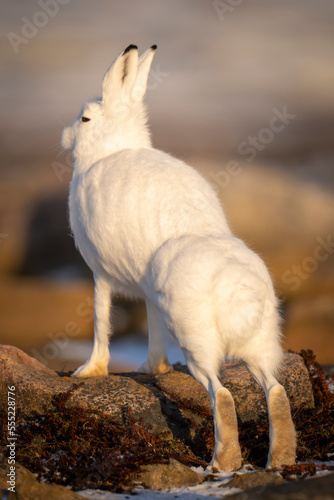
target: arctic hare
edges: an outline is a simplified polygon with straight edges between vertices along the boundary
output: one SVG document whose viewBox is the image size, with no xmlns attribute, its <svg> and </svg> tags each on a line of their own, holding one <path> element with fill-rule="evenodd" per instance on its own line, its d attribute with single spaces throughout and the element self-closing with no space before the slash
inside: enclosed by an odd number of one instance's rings
<svg viewBox="0 0 334 500">
<path fill-rule="evenodd" d="M 165 373 L 172 369 L 168 361 L 163 341 L 164 331 L 169 331 L 178 341 L 183 351 L 190 372 L 203 385 L 210 395 L 214 419 L 215 447 L 211 465 L 224 470 L 234 470 L 241 467 L 242 461 L 238 438 L 237 419 L 232 395 L 218 380 L 219 365 L 225 356 L 241 358 L 266 393 L 270 421 L 270 448 L 267 467 L 294 463 L 296 446 L 295 432 L 285 391 L 275 378 L 282 356 L 277 302 L 270 277 L 262 260 L 231 233 L 219 202 L 212 188 L 193 168 L 167 154 L 152 147 L 143 100 L 147 85 L 148 75 L 156 46 L 152 46 L 139 59 L 136 45 L 130 45 L 117 58 L 105 75 L 102 86 L 102 98 L 86 103 L 77 119 L 63 131 L 62 146 L 73 152 L 74 164 L 69 199 L 70 222 L 76 244 L 93 273 L 95 282 L 95 308 L 94 347 L 90 359 L 73 374 L 77 377 L 107 376 L 109 356 L 108 339 L 110 332 L 109 315 L 112 295 L 117 294 L 146 300 L 149 336 L 148 360 L 139 368 L 144 373 Z"/>
</svg>

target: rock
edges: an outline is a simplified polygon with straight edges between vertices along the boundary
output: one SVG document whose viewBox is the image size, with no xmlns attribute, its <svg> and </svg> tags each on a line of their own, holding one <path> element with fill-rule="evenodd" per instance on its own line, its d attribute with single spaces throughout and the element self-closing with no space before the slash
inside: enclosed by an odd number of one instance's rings
<svg viewBox="0 0 334 500">
<path fill-rule="evenodd" d="M 64 487 L 53 484 L 40 484 L 32 473 L 18 462 L 15 462 L 15 492 L 8 492 L 9 483 L 7 483 L 9 470 L 8 459 L 2 454 L 0 454 L 0 499 L 5 498 L 9 500 L 45 500 L 46 497 L 49 500 L 57 500 L 60 498 L 66 500 L 79 500 L 85 498 Z"/>
<path fill-rule="evenodd" d="M 275 485 L 284 484 L 285 482 L 282 477 L 272 472 L 256 471 L 251 473 L 235 474 L 232 480 L 226 486 L 230 488 L 248 489 L 262 486 L 271 485 Z"/>
<path fill-rule="evenodd" d="M 32 370 L 36 372 L 42 372 L 50 374 L 54 374 L 54 371 L 50 369 L 40 362 L 34 358 L 30 356 L 21 350 L 15 347 L 11 346 L 1 345 L 1 356 L 0 360 L 4 365 L 6 371 L 4 373 L 11 373 L 13 368 L 17 365 L 24 367 L 29 371 Z"/>
<path fill-rule="evenodd" d="M 52 484 L 45 484 L 37 483 L 35 484 L 28 483 L 24 484 L 20 484 L 16 489 L 15 500 L 60 500 L 84 500 L 84 497 L 63 486 Z M 11 500 L 10 495 L 8 500 Z"/>
<path fill-rule="evenodd" d="M 136 483 L 138 482 L 142 484 L 145 488 L 157 490 L 185 486 L 191 486 L 199 484 L 203 482 L 203 477 L 188 467 L 173 459 L 171 459 L 169 464 L 153 464 L 145 466 L 144 470 L 136 476 Z"/>
<path fill-rule="evenodd" d="M 294 481 L 280 485 L 274 485 L 262 486 L 259 488 L 254 488 L 241 493 L 230 495 L 229 500 L 251 500 L 334 500 L 334 474 L 326 475 L 310 479 Z"/>
<path fill-rule="evenodd" d="M 194 418 L 200 425 L 201 419 L 212 414 L 209 397 L 206 391 L 189 373 L 186 367 L 176 367 L 175 371 L 163 375 L 153 376 L 137 373 L 110 375 L 106 378 L 76 379 L 61 376 L 13 346 L 0 346 L 0 411 L 7 413 L 7 396 L 8 386 L 15 386 L 16 411 L 26 416 L 30 416 L 35 412 L 44 413 L 46 408 L 53 408 L 53 397 L 57 394 L 65 392 L 82 383 L 71 395 L 66 404 L 70 406 L 81 406 L 88 409 L 96 410 L 103 414 L 110 416 L 120 423 L 124 422 L 124 412 L 129 409 L 135 419 L 143 419 L 145 425 L 151 425 L 154 432 L 172 431 L 175 436 L 183 438 L 189 434 L 187 418 Z M 238 361 L 230 361 L 225 364 L 222 378 L 223 384 L 230 389 L 233 395 L 239 419 L 243 422 L 256 419 L 261 415 L 266 413 L 266 403 L 263 391 L 253 380 L 243 363 Z M 313 394 L 308 372 L 300 356 L 286 352 L 279 380 L 284 386 L 290 399 L 292 399 L 294 408 L 313 406 Z"/>
<path fill-rule="evenodd" d="M 44 413 L 46 409 L 53 408 L 53 398 L 55 394 L 68 391 L 83 380 L 67 377 L 62 377 L 56 372 L 46 367 L 17 348 L 10 346 L 0 346 L 0 412 L 7 412 L 7 396 L 8 386 L 15 386 L 16 411 L 30 417 L 34 412 Z M 107 378 L 97 378 L 85 379 L 83 386 L 74 392 L 69 401 L 69 406 L 80 406 L 101 412 L 112 417 L 122 424 L 124 409 L 130 409 L 137 420 L 143 418 L 146 425 L 151 425 L 154 432 L 170 431 L 162 414 L 159 399 L 149 388 L 127 376 L 111 375 Z"/>
<path fill-rule="evenodd" d="M 31 483 L 37 483 L 37 479 L 35 477 L 30 471 L 20 464 L 16 462 L 15 465 L 15 483 L 17 486 L 22 483 L 26 484 Z M 7 483 L 8 477 L 7 475 L 10 471 L 8 460 L 4 455 L 0 453 L 0 489 L 6 490 L 10 485 Z"/>
</svg>

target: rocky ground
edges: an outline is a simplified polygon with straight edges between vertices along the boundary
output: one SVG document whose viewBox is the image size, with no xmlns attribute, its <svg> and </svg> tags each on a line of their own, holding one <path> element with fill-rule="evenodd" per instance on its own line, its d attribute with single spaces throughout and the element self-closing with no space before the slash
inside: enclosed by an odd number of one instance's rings
<svg viewBox="0 0 334 500">
<path fill-rule="evenodd" d="M 16 428 L 15 459 L 18 464 L 16 473 L 17 499 L 40 498 L 35 495 L 56 495 L 60 498 L 74 498 L 72 489 L 90 498 L 97 499 L 98 490 L 127 494 L 142 488 L 155 490 L 181 488 L 178 494 L 185 493 L 184 488 L 204 488 L 204 495 L 212 490 L 225 494 L 225 488 L 247 489 L 254 487 L 260 488 L 262 496 L 253 498 L 269 498 L 274 486 L 275 494 L 292 496 L 305 490 L 309 499 L 312 488 L 306 491 L 304 478 L 333 470 L 334 430 L 332 387 L 311 352 L 303 352 L 302 356 L 291 353 L 286 353 L 279 379 L 287 391 L 298 435 L 297 465 L 267 472 L 263 470 L 268 449 L 268 425 L 264 396 L 240 362 L 227 362 L 221 380 L 232 391 L 238 415 L 240 440 L 244 462 L 243 470 L 235 476 L 223 474 L 214 469 L 205 471 L 213 450 L 213 430 L 210 403 L 207 393 L 189 374 L 185 366 L 175 366 L 173 372 L 164 375 L 152 376 L 135 373 L 111 374 L 105 379 L 87 379 L 80 381 L 71 378 L 69 373 L 56 373 L 18 349 L 10 346 L 0 346 L 0 393 L 2 425 L 6 429 L 8 411 L 7 396 L 10 387 L 15 396 Z M 8 437 L 5 432 L 2 437 L 1 486 L 5 490 L 8 470 Z M 316 491 L 331 492 L 333 476 L 325 476 L 313 479 Z M 318 498 L 333 498 L 324 494 Z M 105 492 L 105 500 L 112 497 Z"/>
</svg>

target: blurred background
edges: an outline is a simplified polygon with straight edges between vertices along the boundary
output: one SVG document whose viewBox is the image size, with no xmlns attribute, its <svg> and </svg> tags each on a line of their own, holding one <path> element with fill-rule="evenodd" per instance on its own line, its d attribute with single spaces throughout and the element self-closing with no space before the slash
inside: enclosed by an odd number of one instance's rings
<svg viewBox="0 0 334 500">
<path fill-rule="evenodd" d="M 93 287 L 91 274 L 74 248 L 67 217 L 67 199 L 71 173 L 71 155 L 63 152 L 60 145 L 61 130 L 76 117 L 85 101 L 100 94 L 102 76 L 116 56 L 130 43 L 137 44 L 141 53 L 154 43 L 158 48 L 150 74 L 147 101 L 154 145 L 190 163 L 206 177 L 219 195 L 233 231 L 262 256 L 269 268 L 282 302 L 285 349 L 313 349 L 319 361 L 329 369 L 334 362 L 334 2 L 330 0 L 184 0 L 100 1 L 78 0 L 2 0 L 0 22 L 1 163 L 0 170 L 0 342 L 17 346 L 49 366 L 64 371 L 73 369 L 86 360 L 92 347 L 93 329 Z M 134 369 L 145 360 L 147 346 L 145 309 L 143 304 L 129 304 L 118 298 L 113 315 L 115 335 L 111 343 L 111 371 Z M 172 362 L 183 361 L 182 353 L 168 340 Z"/>
</svg>

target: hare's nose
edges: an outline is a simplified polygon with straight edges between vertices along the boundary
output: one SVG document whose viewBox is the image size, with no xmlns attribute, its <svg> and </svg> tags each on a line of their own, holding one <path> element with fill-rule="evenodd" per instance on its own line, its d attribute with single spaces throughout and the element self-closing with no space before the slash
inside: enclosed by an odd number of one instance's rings
<svg viewBox="0 0 334 500">
<path fill-rule="evenodd" d="M 61 141 L 61 143 L 64 149 L 69 150 L 70 150 L 73 148 L 74 138 L 73 132 L 71 128 L 70 127 L 66 127 L 63 131 Z"/>
</svg>

